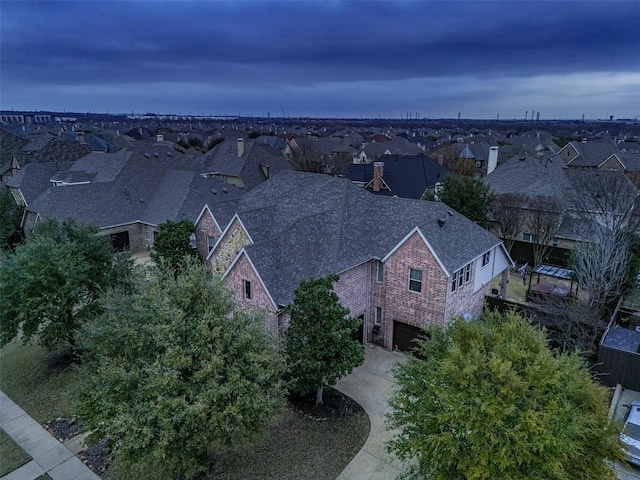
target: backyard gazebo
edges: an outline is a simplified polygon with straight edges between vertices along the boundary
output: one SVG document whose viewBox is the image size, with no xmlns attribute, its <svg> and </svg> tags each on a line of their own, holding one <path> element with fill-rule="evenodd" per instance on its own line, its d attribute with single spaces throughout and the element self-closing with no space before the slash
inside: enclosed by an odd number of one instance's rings
<svg viewBox="0 0 640 480">
<path fill-rule="evenodd" d="M 545 296 L 552 295 L 558 297 L 570 297 L 573 293 L 574 278 L 572 270 L 552 265 L 540 264 L 530 272 L 528 289 L 527 290 L 528 296 Z M 570 281 L 570 285 L 568 288 L 564 285 L 551 281 L 541 281 L 541 276 L 549 277 L 553 279 L 558 279 Z M 537 284 L 532 288 L 532 279 L 537 273 Z M 576 282 L 575 296 L 578 292 L 578 286 Z"/>
</svg>

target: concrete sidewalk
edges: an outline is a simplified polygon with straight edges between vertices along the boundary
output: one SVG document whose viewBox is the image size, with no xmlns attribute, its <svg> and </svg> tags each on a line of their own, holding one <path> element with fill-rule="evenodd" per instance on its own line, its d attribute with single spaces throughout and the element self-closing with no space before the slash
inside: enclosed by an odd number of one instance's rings
<svg viewBox="0 0 640 480">
<path fill-rule="evenodd" d="M 384 428 L 385 414 L 389 409 L 388 401 L 395 381 L 391 372 L 392 367 L 405 358 L 403 354 L 386 350 L 380 347 L 371 345 L 366 347 L 364 363 L 349 375 L 339 380 L 335 388 L 350 397 L 361 405 L 369 416 L 371 426 L 369 435 L 362 448 L 337 478 L 339 480 L 386 480 L 395 478 L 403 472 L 402 462 L 386 451 L 385 442 L 393 436 L 393 432 L 389 432 Z"/>
<path fill-rule="evenodd" d="M 100 477 L 95 474 L 66 447 L 56 439 L 5 394 L 0 390 L 0 427 L 33 459 L 24 465 L 4 476 L 0 480 L 32 480 L 46 473 L 54 480 L 100 480 Z"/>
</svg>

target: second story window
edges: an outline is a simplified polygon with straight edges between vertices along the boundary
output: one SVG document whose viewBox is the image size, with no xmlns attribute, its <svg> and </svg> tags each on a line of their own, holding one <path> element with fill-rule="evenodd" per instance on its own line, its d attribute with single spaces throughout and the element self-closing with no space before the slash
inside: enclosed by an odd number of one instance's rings
<svg viewBox="0 0 640 480">
<path fill-rule="evenodd" d="M 451 286 L 451 291 L 454 292 L 465 284 L 469 282 L 471 278 L 471 262 L 462 268 L 455 272 L 452 277 Z"/>
<path fill-rule="evenodd" d="M 210 253 L 213 249 L 215 245 L 216 241 L 216 240 L 214 237 L 208 236 L 207 235 L 207 239 L 208 253 Z"/>
<path fill-rule="evenodd" d="M 383 282 L 384 267 L 382 262 L 377 260 L 376 281 L 380 283 Z"/>
<path fill-rule="evenodd" d="M 483 256 L 482 263 L 482 268 L 490 263 L 491 251 L 487 251 Z"/>
<path fill-rule="evenodd" d="M 247 280 L 243 280 L 243 284 L 244 298 L 247 299 L 251 299 L 252 292 L 251 291 L 251 282 Z"/>
<path fill-rule="evenodd" d="M 410 291 L 421 292 L 422 288 L 422 272 L 423 271 L 411 268 L 409 270 L 409 285 L 408 287 Z"/>
</svg>

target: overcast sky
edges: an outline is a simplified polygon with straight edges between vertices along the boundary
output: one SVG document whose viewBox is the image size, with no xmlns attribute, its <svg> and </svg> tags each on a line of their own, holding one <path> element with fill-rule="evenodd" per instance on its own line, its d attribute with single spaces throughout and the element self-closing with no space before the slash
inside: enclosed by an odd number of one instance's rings
<svg viewBox="0 0 640 480">
<path fill-rule="evenodd" d="M 4 1 L 0 1 L 0 109 L 87 112 L 147 112 L 224 115 L 287 116 L 374 118 L 426 117 L 431 118 L 490 118 L 524 118 L 525 112 L 540 111 L 540 118 L 630 118 L 640 114 L 640 1 L 450 2 L 402 1 L 375 2 L 365 1 L 278 2 L 158 1 Z"/>
</svg>

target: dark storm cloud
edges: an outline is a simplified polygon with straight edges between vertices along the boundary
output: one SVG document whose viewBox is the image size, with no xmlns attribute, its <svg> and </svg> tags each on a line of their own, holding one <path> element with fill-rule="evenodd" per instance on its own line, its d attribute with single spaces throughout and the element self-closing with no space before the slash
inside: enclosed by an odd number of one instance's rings
<svg viewBox="0 0 640 480">
<path fill-rule="evenodd" d="M 230 90 L 295 87 L 305 88 L 349 83 L 463 77 L 491 80 L 497 78 L 640 70 L 640 3 L 636 2 L 336 2 L 117 2 L 19 2 L 1 3 L 2 88 L 10 94 L 32 87 L 106 86 L 157 85 L 204 84 Z"/>
</svg>

